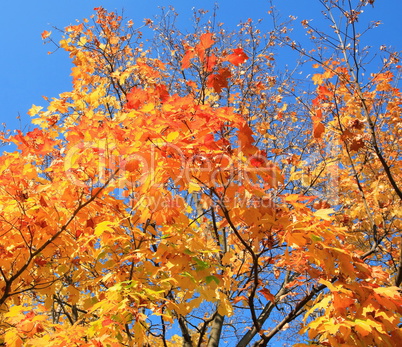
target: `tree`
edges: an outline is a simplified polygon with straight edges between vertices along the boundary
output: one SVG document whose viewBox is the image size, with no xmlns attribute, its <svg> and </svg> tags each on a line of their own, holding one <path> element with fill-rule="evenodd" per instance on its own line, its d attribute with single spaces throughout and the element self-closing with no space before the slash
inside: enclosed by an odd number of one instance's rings
<svg viewBox="0 0 402 347">
<path fill-rule="evenodd" d="M 241 346 L 267 346 L 275 336 L 296 340 L 295 333 L 302 333 L 298 347 L 309 343 L 325 346 L 397 346 L 400 340 L 402 263 L 401 220 L 401 94 L 398 86 L 399 54 L 384 50 L 383 64 L 378 71 L 363 75 L 363 69 L 373 69 L 373 64 L 365 64 L 368 52 L 361 48 L 357 22 L 362 9 L 375 1 L 320 1 L 333 29 L 332 35 L 322 33 L 306 20 L 302 22 L 317 48 L 307 50 L 288 35 L 289 23 L 280 25 L 274 8 L 271 12 L 275 28 L 264 34 L 252 20 L 242 24 L 238 32 L 228 33 L 214 20 L 204 21 L 205 12 L 195 11 L 195 32 L 184 36 L 175 25 L 175 14 L 163 13 L 159 21 L 146 20 L 146 25 L 158 35 L 148 44 L 142 41 L 142 33 L 119 15 L 98 7 L 94 17 L 66 28 L 58 46 L 68 52 L 73 61 L 72 90 L 50 100 L 46 110 L 34 105 L 30 111 L 35 128 L 31 131 L 3 137 L 3 141 L 15 143 L 19 150 L 0 156 L 1 202 L 0 274 L 1 342 L 8 346 L 216 346 L 226 344 Z M 299 63 L 315 65 L 312 93 L 289 72 L 278 73 L 275 50 L 288 47 L 299 54 Z M 50 33 L 43 32 L 44 39 L 50 40 Z"/>
</svg>

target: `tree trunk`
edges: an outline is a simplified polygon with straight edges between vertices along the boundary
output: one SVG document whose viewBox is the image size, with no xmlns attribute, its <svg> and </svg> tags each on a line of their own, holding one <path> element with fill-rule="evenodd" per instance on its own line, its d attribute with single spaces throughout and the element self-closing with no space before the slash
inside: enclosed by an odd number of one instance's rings
<svg viewBox="0 0 402 347">
<path fill-rule="evenodd" d="M 207 347 L 218 347 L 219 345 L 220 338 L 223 324 L 224 320 L 224 316 L 219 314 L 218 312 L 217 312 L 212 324 L 211 333 L 209 338 Z"/>
</svg>

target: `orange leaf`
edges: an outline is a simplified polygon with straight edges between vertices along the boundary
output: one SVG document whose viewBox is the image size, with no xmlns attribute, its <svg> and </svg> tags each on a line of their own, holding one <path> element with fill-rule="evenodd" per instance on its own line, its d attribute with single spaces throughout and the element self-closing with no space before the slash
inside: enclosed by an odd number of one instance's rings
<svg viewBox="0 0 402 347">
<path fill-rule="evenodd" d="M 212 39 L 213 35 L 212 33 L 205 33 L 200 36 L 200 42 L 197 46 L 197 50 L 199 49 L 204 51 L 209 48 L 213 45 L 215 41 Z"/>
<path fill-rule="evenodd" d="M 194 48 L 189 48 L 186 52 L 182 59 L 182 67 L 181 65 L 182 70 L 186 69 L 190 67 L 190 60 L 195 57 L 195 53 L 193 49 Z"/>
<path fill-rule="evenodd" d="M 259 291 L 268 301 L 275 302 L 275 296 L 271 294 L 271 292 L 266 288 L 264 288 Z"/>
<path fill-rule="evenodd" d="M 317 109 L 315 113 L 315 115 L 316 117 L 321 119 L 322 117 L 322 110 L 321 109 Z"/>
<path fill-rule="evenodd" d="M 41 35 L 41 36 L 43 40 L 47 38 L 51 35 L 51 31 L 46 31 L 46 30 L 42 32 Z"/>
<path fill-rule="evenodd" d="M 244 296 L 238 296 L 234 298 L 233 301 L 234 304 L 238 303 L 240 301 L 246 301 L 247 303 L 247 298 Z"/>
<path fill-rule="evenodd" d="M 250 148 L 254 142 L 253 133 L 252 129 L 249 127 L 247 123 L 243 123 L 239 128 L 238 136 L 239 144 L 240 144 L 243 151 L 251 154 L 253 148 Z"/>
<path fill-rule="evenodd" d="M 317 88 L 318 92 L 318 94 L 324 96 L 330 97 L 334 94 L 325 86 L 322 86 L 322 85 Z"/>
<path fill-rule="evenodd" d="M 133 87 L 131 90 L 127 95 L 127 103 L 126 107 L 129 109 L 138 109 L 148 100 L 148 96 L 142 89 Z"/>
<path fill-rule="evenodd" d="M 197 56 L 201 62 L 204 62 L 205 52 L 208 49 L 212 46 L 215 41 L 212 38 L 213 34 L 211 33 L 205 33 L 200 36 L 200 42 L 196 47 Z"/>
<path fill-rule="evenodd" d="M 212 54 L 208 56 L 206 60 L 206 70 L 209 72 L 211 72 L 216 65 L 217 61 L 218 61 L 217 57 L 213 54 Z"/>
<path fill-rule="evenodd" d="M 237 48 L 235 49 L 234 49 L 232 54 L 228 55 L 226 58 L 226 60 L 236 66 L 237 66 L 245 62 L 248 58 L 248 57 L 244 52 L 242 48 Z"/>
<path fill-rule="evenodd" d="M 102 325 L 103 327 L 114 323 L 114 321 L 112 320 L 113 319 L 107 318 L 106 319 L 102 321 Z"/>
<path fill-rule="evenodd" d="M 208 77 L 207 84 L 208 87 L 212 87 L 216 93 L 220 93 L 221 92 L 223 88 L 227 88 L 228 86 L 228 79 L 231 75 L 229 70 L 226 68 L 224 68 L 219 70 L 217 74 L 212 74 Z"/>
<path fill-rule="evenodd" d="M 314 138 L 318 139 L 322 137 L 322 135 L 325 131 L 325 128 L 322 122 L 315 122 L 315 124 L 313 126 L 313 134 Z"/>
</svg>

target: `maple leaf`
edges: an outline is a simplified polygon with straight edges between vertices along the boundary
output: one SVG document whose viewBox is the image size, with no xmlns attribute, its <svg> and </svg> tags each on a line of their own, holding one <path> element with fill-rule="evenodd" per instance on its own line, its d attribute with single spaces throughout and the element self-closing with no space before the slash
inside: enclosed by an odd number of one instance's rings
<svg viewBox="0 0 402 347">
<path fill-rule="evenodd" d="M 312 78 L 312 79 L 315 85 L 316 84 L 321 85 L 323 82 L 323 78 L 322 74 L 314 74 Z"/>
<path fill-rule="evenodd" d="M 247 55 L 244 52 L 242 48 L 235 48 L 237 49 L 233 49 L 233 53 L 229 54 L 226 58 L 227 61 L 236 66 L 237 66 L 243 63 L 247 60 L 249 59 Z"/>
<path fill-rule="evenodd" d="M 207 85 L 208 87 L 212 87 L 216 93 L 221 93 L 223 88 L 227 88 L 228 86 L 228 79 L 229 79 L 231 75 L 230 71 L 226 68 L 222 68 L 216 73 L 212 74 L 208 76 Z"/>
<path fill-rule="evenodd" d="M 256 167 L 260 167 L 264 165 L 265 164 L 265 160 L 262 158 L 258 157 L 254 157 L 252 158 L 251 158 L 250 162 L 252 166 Z"/>
<path fill-rule="evenodd" d="M 186 69 L 190 67 L 190 62 L 195 56 L 195 52 L 193 48 L 188 48 L 186 51 L 186 52 L 183 57 L 181 62 L 181 66 L 182 70 Z"/>
<path fill-rule="evenodd" d="M 148 94 L 143 91 L 142 89 L 135 87 L 130 90 L 130 91 L 127 95 L 127 102 L 126 107 L 129 109 L 139 109 L 148 99 Z"/>
<path fill-rule="evenodd" d="M 267 299 L 269 301 L 273 302 L 274 304 L 275 300 L 275 296 L 271 294 L 271 292 L 266 288 L 264 288 L 258 291 L 266 298 L 264 299 Z"/>
<path fill-rule="evenodd" d="M 323 123 L 319 121 L 315 121 L 313 127 L 313 134 L 314 138 L 319 139 L 320 139 L 325 131 L 325 127 Z"/>
<path fill-rule="evenodd" d="M 313 213 L 315 216 L 322 219 L 327 220 L 331 220 L 331 216 L 328 215 L 335 212 L 332 208 L 322 208 Z"/>
<path fill-rule="evenodd" d="M 28 113 L 30 116 L 34 116 L 38 114 L 39 114 L 39 113 L 43 108 L 44 107 L 32 105 L 31 109 L 28 112 Z"/>
<path fill-rule="evenodd" d="M 353 151 L 358 151 L 359 149 L 364 147 L 364 141 L 362 139 L 358 139 L 354 138 L 351 143 L 350 145 L 350 149 Z"/>
<path fill-rule="evenodd" d="M 213 33 L 205 33 L 200 36 L 200 41 L 196 48 L 198 52 L 203 52 L 211 47 L 215 42 L 213 39 Z"/>
<path fill-rule="evenodd" d="M 47 38 L 51 35 L 51 31 L 46 31 L 46 30 L 42 32 L 41 35 L 41 36 L 43 40 Z"/>
<path fill-rule="evenodd" d="M 254 149 L 252 145 L 254 141 L 252 129 L 246 124 L 248 123 L 244 123 L 240 125 L 238 135 L 239 143 L 244 152 L 247 153 L 254 154 Z"/>
<path fill-rule="evenodd" d="M 333 93 L 325 86 L 321 85 L 316 89 L 318 90 L 318 94 L 322 96 L 331 97 L 333 96 Z"/>
</svg>

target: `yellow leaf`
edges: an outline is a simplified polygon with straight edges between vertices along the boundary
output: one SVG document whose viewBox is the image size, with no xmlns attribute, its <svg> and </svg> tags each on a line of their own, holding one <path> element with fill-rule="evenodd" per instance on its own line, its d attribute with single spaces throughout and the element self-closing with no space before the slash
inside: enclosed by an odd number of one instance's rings
<svg viewBox="0 0 402 347">
<path fill-rule="evenodd" d="M 321 279 L 318 281 L 328 287 L 329 290 L 330 288 L 330 290 L 335 292 L 339 290 L 330 282 L 323 279 Z"/>
<path fill-rule="evenodd" d="M 24 309 L 24 307 L 19 305 L 14 305 L 16 306 L 12 306 L 8 312 L 3 316 L 5 317 L 13 317 L 19 315 Z"/>
<path fill-rule="evenodd" d="M 323 81 L 322 74 L 314 74 L 312 78 L 313 81 L 315 85 L 319 85 L 322 84 Z"/>
<path fill-rule="evenodd" d="M 87 39 L 85 37 L 81 37 L 78 43 L 79 46 L 83 46 L 87 43 Z"/>
<path fill-rule="evenodd" d="M 328 333 L 334 335 L 338 334 L 339 328 L 338 324 L 334 324 L 333 322 L 323 323 L 323 330 Z"/>
<path fill-rule="evenodd" d="M 290 202 L 290 203 L 295 202 L 299 199 L 300 195 L 296 194 L 290 194 L 285 197 L 285 201 Z"/>
<path fill-rule="evenodd" d="M 374 288 L 374 291 L 378 294 L 388 297 L 395 298 L 399 297 L 399 290 L 401 290 L 397 287 L 377 287 L 379 288 Z"/>
<path fill-rule="evenodd" d="M 53 299 L 52 295 L 47 295 L 46 299 L 44 304 L 47 309 L 50 309 L 52 307 L 53 303 Z"/>
<path fill-rule="evenodd" d="M 20 347 L 23 345 L 23 341 L 22 340 L 18 335 L 16 329 L 10 329 L 5 333 L 4 340 L 5 342 L 8 347 Z"/>
<path fill-rule="evenodd" d="M 43 108 L 44 107 L 32 105 L 33 106 L 29 109 L 28 114 L 28 115 L 33 116 L 37 115 Z"/>
<path fill-rule="evenodd" d="M 113 223 L 109 221 L 106 221 L 99 223 L 95 228 L 94 234 L 97 236 L 98 236 L 102 235 L 105 231 L 114 232 L 113 228 L 110 226 L 115 226 L 115 223 Z"/>
<path fill-rule="evenodd" d="M 379 323 L 368 320 L 367 321 L 359 319 L 354 320 L 354 327 L 357 332 L 361 335 L 366 336 L 372 333 L 373 329 L 375 328 L 380 331 L 385 333 L 385 332 Z"/>
<path fill-rule="evenodd" d="M 146 103 L 141 109 L 141 111 L 147 113 L 153 111 L 155 109 L 155 105 L 152 103 Z"/>
<path fill-rule="evenodd" d="M 86 99 L 88 103 L 95 107 L 99 106 L 99 102 L 100 100 L 104 95 L 104 90 L 103 90 L 100 88 L 97 89 L 91 93 L 90 93 Z"/>
<path fill-rule="evenodd" d="M 291 181 L 298 180 L 303 176 L 303 172 L 301 171 L 296 171 L 292 173 L 291 174 L 291 175 L 289 179 Z"/>
<path fill-rule="evenodd" d="M 167 142 L 171 142 L 176 139 L 179 135 L 179 132 L 175 131 L 176 132 L 172 132 L 168 134 L 167 138 Z"/>
<path fill-rule="evenodd" d="M 228 316 L 230 317 L 233 313 L 233 309 L 231 304 L 226 297 L 223 297 L 223 300 L 221 301 L 219 306 L 218 309 L 219 314 L 223 315 L 224 316 Z"/>
<path fill-rule="evenodd" d="M 197 192 L 201 190 L 201 186 L 200 188 L 199 184 L 192 182 L 189 183 L 188 191 L 190 194 L 194 192 Z"/>
<path fill-rule="evenodd" d="M 332 219 L 332 217 L 328 215 L 335 212 L 332 208 L 330 209 L 321 209 L 315 212 L 314 211 L 314 216 L 315 216 L 324 220 L 326 220 L 328 221 Z"/>
</svg>

